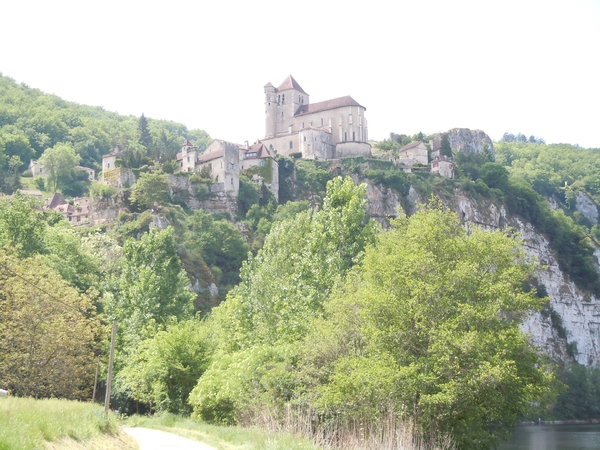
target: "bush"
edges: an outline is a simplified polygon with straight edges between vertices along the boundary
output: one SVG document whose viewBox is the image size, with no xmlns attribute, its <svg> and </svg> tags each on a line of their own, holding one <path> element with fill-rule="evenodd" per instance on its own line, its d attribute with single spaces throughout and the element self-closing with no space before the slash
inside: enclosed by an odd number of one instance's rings
<svg viewBox="0 0 600 450">
<path fill-rule="evenodd" d="M 29 178 L 33 177 L 32 171 L 30 169 L 28 169 L 26 170 L 22 173 L 23 178 L 24 177 Z"/>
<path fill-rule="evenodd" d="M 45 188 L 45 179 L 42 177 L 38 176 L 33 179 L 34 183 L 35 186 L 40 190 L 44 190 Z"/>
</svg>

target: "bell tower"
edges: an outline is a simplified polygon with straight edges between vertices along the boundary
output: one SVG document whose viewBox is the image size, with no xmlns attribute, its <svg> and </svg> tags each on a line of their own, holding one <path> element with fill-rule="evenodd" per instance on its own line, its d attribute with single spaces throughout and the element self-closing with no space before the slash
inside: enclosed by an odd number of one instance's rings
<svg viewBox="0 0 600 450">
<path fill-rule="evenodd" d="M 275 137 L 276 133 L 276 125 L 275 123 L 278 110 L 276 88 L 269 82 L 264 86 L 265 102 L 264 100 L 265 118 L 265 138 L 270 138 Z"/>
</svg>

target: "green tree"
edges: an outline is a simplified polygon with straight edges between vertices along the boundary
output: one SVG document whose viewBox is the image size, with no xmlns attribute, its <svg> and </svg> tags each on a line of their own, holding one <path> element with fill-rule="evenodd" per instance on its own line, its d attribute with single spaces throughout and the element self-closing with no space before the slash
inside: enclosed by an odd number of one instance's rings
<svg viewBox="0 0 600 450">
<path fill-rule="evenodd" d="M 107 309 L 110 315 L 117 318 L 123 331 L 125 348 L 142 339 L 152 337 L 160 326 L 166 324 L 170 318 L 182 319 L 189 318 L 193 311 L 193 300 L 195 296 L 189 289 L 189 281 L 176 253 L 177 245 L 173 236 L 174 229 L 170 227 L 161 231 L 154 229 L 143 235 L 140 240 L 129 239 L 123 246 L 123 263 L 118 290 L 113 297 L 107 297 Z"/>
<path fill-rule="evenodd" d="M 188 413 L 191 409 L 187 402 L 189 394 L 207 368 L 210 360 L 210 353 L 205 328 L 200 320 L 193 319 L 171 324 L 164 330 L 159 332 L 152 338 L 142 341 L 131 351 L 125 368 L 119 373 L 116 383 L 120 384 L 121 389 L 129 392 L 134 400 L 147 404 L 154 409 L 176 413 Z"/>
<path fill-rule="evenodd" d="M 92 297 L 79 293 L 65 282 L 57 272 L 49 268 L 39 255 L 23 259 L 0 251 L 0 318 L 0 378 L 5 388 L 10 388 L 17 396 L 54 397 L 83 400 L 89 398 L 94 377 L 95 355 L 100 328 Z"/>
<path fill-rule="evenodd" d="M 453 212 L 433 207 L 421 210 L 409 218 L 403 215 L 394 222 L 391 231 L 379 235 L 375 246 L 367 248 L 364 260 L 347 279 L 344 287 L 327 306 L 327 319 L 317 326 L 304 346 L 312 351 L 313 370 L 322 380 L 316 389 L 318 407 L 348 415 L 359 414 L 377 415 L 385 411 L 412 418 L 425 430 L 437 429 L 454 437 L 462 449 L 486 449 L 495 445 L 497 439 L 508 437 L 518 417 L 525 416 L 534 401 L 544 400 L 554 378 L 518 326 L 530 312 L 541 309 L 545 300 L 524 292 L 521 287 L 534 270 L 519 242 L 502 233 L 473 228 L 466 232 Z"/>
<path fill-rule="evenodd" d="M 165 205 L 169 199 L 168 195 L 169 183 L 166 175 L 156 172 L 150 173 L 141 173 L 139 179 L 133 186 L 131 190 L 131 200 L 137 203 L 142 208 L 148 209 L 160 205 Z"/>
<path fill-rule="evenodd" d="M 296 214 L 293 218 L 274 224 L 262 248 L 255 257 L 251 257 L 241 268 L 241 283 L 232 290 L 224 304 L 213 310 L 213 317 L 222 335 L 220 345 L 230 348 L 244 348 L 261 343 L 291 342 L 300 338 L 307 332 L 311 318 L 321 314 L 324 301 L 337 281 L 342 279 L 349 267 L 360 261 L 364 247 L 373 240 L 376 228 L 366 217 L 366 185 L 355 186 L 350 178 L 337 177 L 327 184 L 327 193 L 322 210 L 317 212 L 309 210 Z"/>
<path fill-rule="evenodd" d="M 56 144 L 54 147 L 47 149 L 39 159 L 39 164 L 44 167 L 48 174 L 47 179 L 51 190 L 55 192 L 59 189 L 65 189 L 69 183 L 73 181 L 75 177 L 75 166 L 79 164 L 81 158 L 75 152 L 74 148 L 69 144 Z"/>
<path fill-rule="evenodd" d="M 139 144 L 143 146 L 146 150 L 146 154 L 150 153 L 152 146 L 152 137 L 149 130 L 148 125 L 148 121 L 143 113 L 142 114 L 139 119 L 137 128 L 138 132 L 138 140 Z"/>
</svg>

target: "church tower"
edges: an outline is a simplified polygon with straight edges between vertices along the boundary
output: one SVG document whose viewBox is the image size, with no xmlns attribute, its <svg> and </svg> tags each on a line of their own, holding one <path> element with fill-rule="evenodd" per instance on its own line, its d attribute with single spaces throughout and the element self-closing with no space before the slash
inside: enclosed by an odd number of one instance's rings
<svg viewBox="0 0 600 450">
<path fill-rule="evenodd" d="M 264 86 L 265 100 L 265 138 L 270 138 L 275 137 L 276 133 L 276 125 L 275 123 L 278 110 L 276 88 L 269 82 Z"/>
</svg>

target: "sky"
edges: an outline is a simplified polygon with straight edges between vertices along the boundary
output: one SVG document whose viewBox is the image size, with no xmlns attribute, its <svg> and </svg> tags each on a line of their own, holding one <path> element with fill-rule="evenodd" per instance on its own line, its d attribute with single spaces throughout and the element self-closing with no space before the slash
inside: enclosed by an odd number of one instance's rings
<svg viewBox="0 0 600 450">
<path fill-rule="evenodd" d="M 366 108 L 370 139 L 383 140 L 392 132 L 399 134 L 434 133 L 457 127 L 483 130 L 496 141 L 506 132 L 543 137 L 547 143 L 568 143 L 600 149 L 600 0 L 423 0 L 315 1 L 227 0 L 113 1 L 22 0 L 5 2 L 0 9 L 0 74 L 73 102 L 98 106 L 123 114 L 177 121 L 207 131 L 212 137 L 240 143 L 264 137 L 264 86 L 268 81 L 277 86 L 291 73 L 313 102 L 349 95 Z"/>
</svg>

